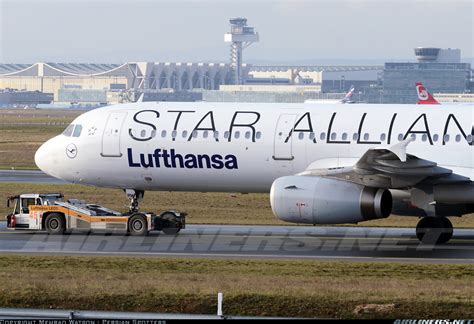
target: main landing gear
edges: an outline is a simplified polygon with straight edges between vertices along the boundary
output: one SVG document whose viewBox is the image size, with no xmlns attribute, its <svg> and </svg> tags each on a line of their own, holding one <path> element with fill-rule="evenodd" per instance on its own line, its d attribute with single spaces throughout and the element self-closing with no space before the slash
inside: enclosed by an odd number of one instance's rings
<svg viewBox="0 0 474 324">
<path fill-rule="evenodd" d="M 182 213 L 172 210 L 166 211 L 158 215 L 153 214 L 151 219 L 152 225 L 152 229 L 162 231 L 166 234 L 171 235 L 177 234 L 181 229 L 185 228 L 185 219 L 186 213 Z M 127 213 L 130 217 L 131 227 L 130 234 L 135 235 L 145 235 L 149 232 L 144 227 L 148 228 L 147 224 L 142 224 L 137 221 L 140 220 L 145 220 L 144 214 L 139 211 L 139 203 L 143 200 L 144 194 L 144 190 L 124 189 L 125 192 L 130 202 L 129 207 L 129 212 Z M 141 228 L 134 228 L 135 225 Z"/>
<path fill-rule="evenodd" d="M 444 217 L 423 217 L 418 223 L 416 229 L 416 236 L 422 243 L 427 244 L 443 244 L 448 242 L 452 238 L 453 234 L 453 226 L 451 222 L 448 218 Z"/>
</svg>

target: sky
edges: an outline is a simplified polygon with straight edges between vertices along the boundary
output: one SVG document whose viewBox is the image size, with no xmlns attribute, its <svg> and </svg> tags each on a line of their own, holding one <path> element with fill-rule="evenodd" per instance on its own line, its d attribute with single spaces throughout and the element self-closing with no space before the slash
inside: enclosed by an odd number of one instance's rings
<svg viewBox="0 0 474 324">
<path fill-rule="evenodd" d="M 64 62 L 90 62 L 117 63 L 130 61 L 181 62 L 228 62 L 230 55 L 229 44 L 224 43 L 224 33 L 229 30 L 229 18 L 246 17 L 250 26 L 256 27 L 261 40 L 244 51 L 244 62 L 266 64 L 308 63 L 313 64 L 350 63 L 354 64 L 414 60 L 413 47 L 428 46 L 447 48 L 460 48 L 464 58 L 474 58 L 474 0 L 319 0 L 307 1 L 293 0 L 277 1 L 255 0 L 176 0 L 172 1 L 130 0 L 63 0 L 0 0 L 0 63 Z"/>
</svg>

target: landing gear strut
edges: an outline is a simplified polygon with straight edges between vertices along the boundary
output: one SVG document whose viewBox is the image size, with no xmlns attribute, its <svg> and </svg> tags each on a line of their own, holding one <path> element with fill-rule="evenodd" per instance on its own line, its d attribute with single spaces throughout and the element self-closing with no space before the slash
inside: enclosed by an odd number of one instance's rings
<svg viewBox="0 0 474 324">
<path fill-rule="evenodd" d="M 452 238 L 453 234 L 453 228 L 452 224 L 448 218 L 444 217 L 423 217 L 418 223 L 416 229 L 416 234 L 418 238 L 422 243 L 429 244 L 443 244 L 448 242 Z"/>
<path fill-rule="evenodd" d="M 148 232 L 148 226 L 145 213 L 139 213 L 139 202 L 143 201 L 144 194 L 144 190 L 124 189 L 125 192 L 130 202 L 129 211 L 126 215 L 130 215 L 129 224 L 129 232 L 133 235 L 146 235 Z M 185 228 L 185 217 L 188 214 L 171 210 L 161 213 L 160 215 L 152 214 L 151 219 L 152 225 L 152 229 L 162 231 L 166 234 L 171 235 L 177 234 L 181 229 Z"/>
<path fill-rule="evenodd" d="M 139 209 L 139 202 L 143 199 L 144 195 L 144 191 L 142 190 L 129 189 L 125 189 L 125 192 L 130 202 L 129 209 L 130 214 L 138 213 Z"/>
</svg>

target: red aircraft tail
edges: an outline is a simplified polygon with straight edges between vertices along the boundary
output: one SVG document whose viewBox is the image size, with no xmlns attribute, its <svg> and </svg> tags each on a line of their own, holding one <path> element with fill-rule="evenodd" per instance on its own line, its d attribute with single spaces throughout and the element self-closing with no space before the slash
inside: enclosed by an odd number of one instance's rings
<svg viewBox="0 0 474 324">
<path fill-rule="evenodd" d="M 417 104 L 440 104 L 427 90 L 423 85 L 421 82 L 417 82 L 416 85 L 416 89 L 418 97 L 419 100 L 418 100 Z"/>
</svg>

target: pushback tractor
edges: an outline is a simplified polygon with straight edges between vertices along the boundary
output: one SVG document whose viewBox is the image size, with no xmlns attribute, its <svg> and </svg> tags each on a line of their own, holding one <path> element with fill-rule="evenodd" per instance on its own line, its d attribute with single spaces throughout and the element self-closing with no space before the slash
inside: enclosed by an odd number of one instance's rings
<svg viewBox="0 0 474 324">
<path fill-rule="evenodd" d="M 91 231 L 95 230 L 108 231 L 122 231 L 129 234 L 139 236 L 147 235 L 150 231 L 162 231 L 166 234 L 176 234 L 185 227 L 185 214 L 174 211 L 167 211 L 160 214 L 137 212 L 121 213 L 97 204 L 90 204 L 78 199 L 70 199 L 65 202 L 63 194 L 58 193 L 52 194 L 25 194 L 9 197 L 7 201 L 7 207 L 13 206 L 13 212 L 7 216 L 7 227 L 11 229 L 20 229 L 44 231 L 50 234 L 62 234 L 75 230 Z"/>
</svg>

